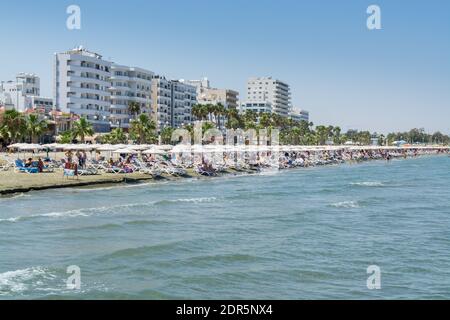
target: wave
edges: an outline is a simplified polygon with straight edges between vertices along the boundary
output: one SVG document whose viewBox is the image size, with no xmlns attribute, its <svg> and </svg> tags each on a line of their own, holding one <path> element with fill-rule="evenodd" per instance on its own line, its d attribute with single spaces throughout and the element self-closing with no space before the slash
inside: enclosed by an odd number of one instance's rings
<svg viewBox="0 0 450 320">
<path fill-rule="evenodd" d="M 68 275 L 64 270 L 59 270 L 50 271 L 50 269 L 39 266 L 35 267 L 33 267 L 0 273 L 0 297 L 12 297 L 16 298 L 18 296 L 25 297 L 29 296 L 38 297 L 50 297 L 54 296 L 79 298 L 80 294 L 85 294 L 89 292 L 107 292 L 108 288 L 101 283 L 96 282 L 87 284 L 83 283 L 80 290 L 74 290 L 67 287 L 66 282 Z"/>
<path fill-rule="evenodd" d="M 155 204 L 169 203 L 186 202 L 194 203 L 213 202 L 217 200 L 217 198 L 215 197 L 201 197 L 199 198 L 189 198 L 170 200 L 164 200 L 156 202 Z"/>
<path fill-rule="evenodd" d="M 386 186 L 383 182 L 377 181 L 367 181 L 363 182 L 359 182 L 351 183 L 351 185 L 359 186 L 370 187 L 379 187 Z"/>
<path fill-rule="evenodd" d="M 7 195 L 0 196 L 0 202 L 12 200 L 20 198 L 30 197 L 30 195 L 23 193 L 15 193 L 17 194 Z"/>
<path fill-rule="evenodd" d="M 163 243 L 132 248 L 126 248 L 117 250 L 103 256 L 98 259 L 104 261 L 112 259 L 123 259 L 135 257 L 148 256 L 161 252 L 170 251 L 176 250 L 174 249 L 182 243 L 178 241 L 174 241 L 176 242 Z"/>
<path fill-rule="evenodd" d="M 56 276 L 48 272 L 48 270 L 44 268 L 40 267 L 32 267 L 30 268 L 17 270 L 0 273 L 0 295 L 13 294 L 19 294 L 38 286 L 42 285 L 43 281 L 55 279 Z"/>
<path fill-rule="evenodd" d="M 89 217 L 94 215 L 118 210 L 119 209 L 141 208 L 178 203 L 193 203 L 195 204 L 207 202 L 213 202 L 218 199 L 215 197 L 200 197 L 198 198 L 190 198 L 170 199 L 155 201 L 139 203 L 123 204 L 119 205 L 107 206 L 88 208 L 84 208 L 65 211 L 54 212 L 37 214 L 24 216 L 20 216 L 0 219 L 0 222 L 8 222 L 13 223 L 26 220 L 38 218 L 62 218 L 85 217 Z"/>
<path fill-rule="evenodd" d="M 343 202 L 339 202 L 331 204 L 332 207 L 341 208 L 359 208 L 361 207 L 359 203 L 356 201 L 341 201 Z"/>
</svg>

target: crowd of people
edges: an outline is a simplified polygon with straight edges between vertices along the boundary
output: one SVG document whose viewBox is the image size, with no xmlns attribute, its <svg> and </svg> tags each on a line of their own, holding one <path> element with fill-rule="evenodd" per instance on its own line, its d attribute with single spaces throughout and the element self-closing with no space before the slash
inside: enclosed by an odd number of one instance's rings
<svg viewBox="0 0 450 320">
<path fill-rule="evenodd" d="M 87 151 L 82 150 L 76 151 L 69 150 L 64 153 L 63 159 L 56 161 L 46 157 L 28 158 L 19 164 L 25 172 L 32 172 L 26 168 L 36 168 L 33 172 L 42 172 L 52 168 L 62 168 L 66 171 L 70 171 L 74 175 L 105 173 L 131 173 L 135 172 L 148 173 L 156 176 L 165 173 L 173 175 L 184 175 L 187 169 L 192 169 L 202 175 L 211 176 L 228 169 L 243 170 L 262 170 L 269 167 L 279 169 L 325 165 L 356 162 L 371 160 L 381 160 L 390 161 L 395 158 L 416 157 L 422 155 L 449 153 L 449 148 L 344 148 L 321 148 L 295 147 L 294 151 L 288 148 L 272 149 L 263 149 L 227 152 L 220 149 L 198 152 L 178 152 L 152 153 L 134 152 L 115 154 L 109 151 L 109 157 L 100 151 Z"/>
</svg>

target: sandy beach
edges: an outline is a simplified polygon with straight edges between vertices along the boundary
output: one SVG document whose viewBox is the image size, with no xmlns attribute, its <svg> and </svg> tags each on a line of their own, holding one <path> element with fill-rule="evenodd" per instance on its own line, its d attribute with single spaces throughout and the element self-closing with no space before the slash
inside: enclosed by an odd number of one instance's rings
<svg viewBox="0 0 450 320">
<path fill-rule="evenodd" d="M 132 173 L 109 173 L 101 171 L 97 174 L 91 175 L 81 175 L 77 177 L 64 177 L 62 167 L 54 168 L 54 172 L 43 172 L 38 174 L 20 173 L 9 167 L 8 170 L 0 170 L 0 195 L 6 195 L 40 190 L 113 184 L 118 184 L 122 183 L 126 184 L 153 181 L 159 181 L 176 180 L 188 178 L 202 178 L 206 179 L 209 178 L 193 168 L 185 167 L 182 175 L 175 175 L 167 173 L 162 173 L 156 176 L 136 170 Z M 345 162 L 355 162 L 373 160 L 386 160 L 379 148 L 373 149 L 373 153 L 364 149 L 370 147 L 360 147 L 359 150 L 349 152 L 345 155 L 338 151 L 332 155 L 322 150 L 318 151 L 313 148 L 309 150 L 300 152 L 291 152 L 288 157 L 283 152 L 279 165 L 279 169 L 286 169 L 292 167 L 300 167 L 333 164 L 337 164 Z M 407 149 L 389 149 L 390 154 L 389 158 L 393 157 L 402 158 L 413 157 L 422 154 L 448 152 L 448 148 L 427 148 L 421 149 L 418 155 L 416 148 L 411 148 Z M 247 168 L 239 169 L 229 166 L 216 171 L 215 176 L 220 176 L 234 174 L 253 173 L 258 171 L 257 167 L 248 166 Z M 61 160 L 64 156 L 63 152 L 54 153 L 51 154 L 56 159 Z M 36 153 L 28 155 L 34 158 L 45 155 Z M 28 156 L 25 154 L 21 154 L 22 158 Z M 5 159 L 6 154 L 0 154 Z"/>
</svg>

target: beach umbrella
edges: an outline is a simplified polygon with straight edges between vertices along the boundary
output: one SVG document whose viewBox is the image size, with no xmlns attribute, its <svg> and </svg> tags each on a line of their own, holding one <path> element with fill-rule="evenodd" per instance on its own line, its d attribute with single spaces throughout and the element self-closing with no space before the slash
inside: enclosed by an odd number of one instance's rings
<svg viewBox="0 0 450 320">
<path fill-rule="evenodd" d="M 170 150 L 174 147 L 171 145 L 158 145 L 160 146 L 155 146 L 158 148 L 162 150 L 167 150 L 165 151 Z"/>
<path fill-rule="evenodd" d="M 144 154 L 166 154 L 169 152 L 153 147 L 155 148 L 151 148 L 142 152 Z"/>
<path fill-rule="evenodd" d="M 18 150 L 24 151 L 37 150 L 41 150 L 44 148 L 41 145 L 37 144 L 22 144 L 16 148 L 20 149 Z"/>
<path fill-rule="evenodd" d="M 21 146 L 25 144 L 22 143 L 14 143 L 16 144 L 12 144 L 8 146 L 7 147 L 7 148 L 12 149 L 17 149 Z"/>
<path fill-rule="evenodd" d="M 113 153 L 118 154 L 135 154 L 139 153 L 135 150 L 130 149 L 126 148 L 122 149 L 118 149 L 113 151 Z"/>
<path fill-rule="evenodd" d="M 189 152 L 189 154 L 192 150 L 192 149 L 191 145 L 179 144 L 181 145 L 177 145 L 172 148 L 171 153 L 185 153 Z"/>
</svg>

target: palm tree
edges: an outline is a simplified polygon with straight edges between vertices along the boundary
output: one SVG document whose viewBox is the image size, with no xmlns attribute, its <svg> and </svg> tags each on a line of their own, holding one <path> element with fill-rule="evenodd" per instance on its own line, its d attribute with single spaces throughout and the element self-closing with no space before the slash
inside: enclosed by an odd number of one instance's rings
<svg viewBox="0 0 450 320">
<path fill-rule="evenodd" d="M 88 122 L 85 118 L 80 118 L 80 119 L 74 122 L 73 124 L 73 128 L 72 132 L 73 138 L 75 138 L 80 137 L 80 141 L 85 144 L 85 137 L 90 135 L 91 137 L 94 133 L 94 132 L 92 124 Z"/>
<path fill-rule="evenodd" d="M 318 145 L 325 145 L 329 135 L 329 131 L 328 128 L 322 125 L 320 125 L 316 127 L 316 136 Z"/>
<path fill-rule="evenodd" d="M 341 128 L 339 126 L 335 126 L 337 127 L 334 127 L 332 131 L 333 131 L 333 140 L 334 144 L 338 145 L 341 144 Z"/>
<path fill-rule="evenodd" d="M 137 115 L 141 113 L 141 106 L 138 102 L 131 101 L 128 105 L 128 110 L 131 115 L 136 119 Z"/>
<path fill-rule="evenodd" d="M 263 112 L 261 114 L 260 112 L 259 121 L 260 125 L 264 128 L 267 128 L 272 126 L 272 118 L 270 114 L 271 113 Z"/>
<path fill-rule="evenodd" d="M 26 119 L 25 123 L 26 129 L 26 131 L 28 134 L 32 143 L 37 143 L 40 137 L 47 129 L 47 121 L 45 120 L 40 120 L 38 116 L 34 114 L 30 114 Z"/>
<path fill-rule="evenodd" d="M 173 133 L 175 129 L 171 127 L 166 127 L 162 129 L 160 134 L 161 136 L 161 140 L 163 144 L 169 144 L 173 141 L 171 141 L 172 137 L 172 133 Z"/>
<path fill-rule="evenodd" d="M 198 120 L 203 120 L 203 112 L 202 108 L 203 106 L 199 104 L 196 104 L 192 106 L 192 108 L 191 112 L 194 117 Z"/>
<path fill-rule="evenodd" d="M 236 129 L 240 127 L 242 122 L 241 118 L 237 109 L 233 108 L 228 108 L 230 109 L 226 110 L 226 115 L 227 119 L 226 128 L 231 129 Z"/>
<path fill-rule="evenodd" d="M 25 120 L 22 114 L 15 110 L 9 110 L 4 113 L 2 122 L 0 125 L 2 136 L 6 140 L 12 142 L 17 142 L 20 138 L 24 136 L 25 132 Z"/>
<path fill-rule="evenodd" d="M 125 133 L 122 128 L 114 128 L 108 136 L 110 143 L 114 144 L 125 143 L 127 142 L 127 137 Z"/>
<path fill-rule="evenodd" d="M 147 114 L 140 114 L 139 117 L 131 122 L 130 132 L 134 139 L 139 141 L 140 144 L 145 144 L 147 141 L 155 139 L 155 134 L 156 126 L 155 122 L 151 120 Z"/>
<path fill-rule="evenodd" d="M 60 141 L 59 142 L 63 144 L 68 144 L 72 143 L 73 138 L 73 134 L 72 131 L 69 130 L 62 133 L 60 137 L 61 137 Z"/>
<path fill-rule="evenodd" d="M 220 103 L 218 103 L 215 107 L 215 115 L 217 123 L 217 127 L 220 128 L 221 126 L 220 122 L 220 118 L 226 114 L 226 108 Z"/>
<path fill-rule="evenodd" d="M 243 123 L 246 130 L 249 129 L 256 129 L 257 116 L 256 112 L 250 110 L 246 110 L 246 111 L 243 116 Z"/>
</svg>

